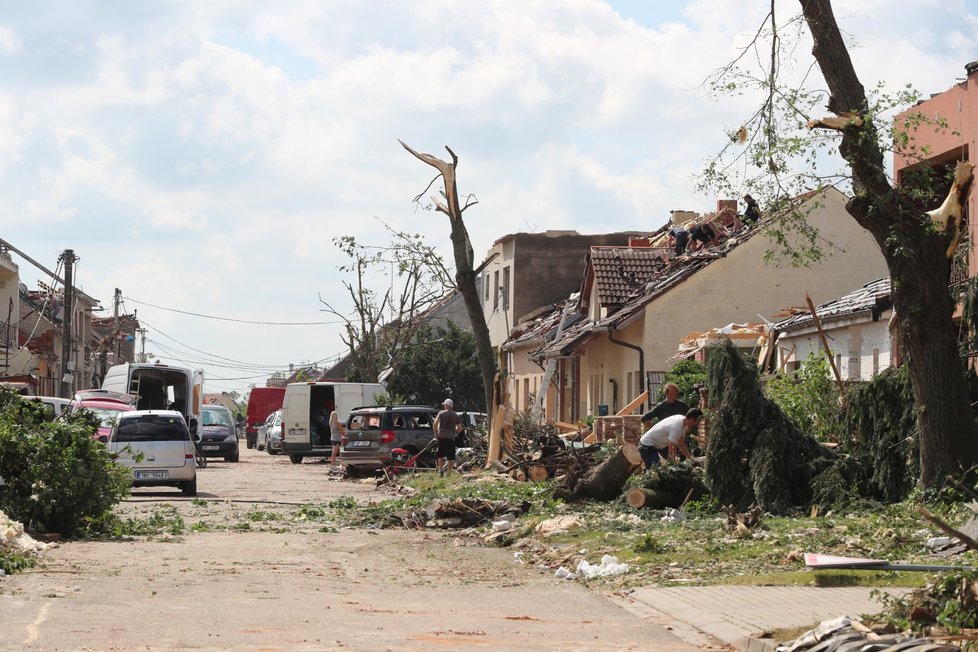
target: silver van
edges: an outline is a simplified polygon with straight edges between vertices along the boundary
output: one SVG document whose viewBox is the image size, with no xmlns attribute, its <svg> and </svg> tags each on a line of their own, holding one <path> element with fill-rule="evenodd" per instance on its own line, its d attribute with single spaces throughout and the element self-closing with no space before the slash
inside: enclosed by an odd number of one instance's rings
<svg viewBox="0 0 978 652">
<path fill-rule="evenodd" d="M 136 410 L 121 413 L 109 437 L 108 449 L 118 455 L 117 462 L 132 469 L 133 486 L 177 486 L 186 496 L 197 496 L 197 480 L 194 443 L 183 415 L 176 410 Z"/>
</svg>

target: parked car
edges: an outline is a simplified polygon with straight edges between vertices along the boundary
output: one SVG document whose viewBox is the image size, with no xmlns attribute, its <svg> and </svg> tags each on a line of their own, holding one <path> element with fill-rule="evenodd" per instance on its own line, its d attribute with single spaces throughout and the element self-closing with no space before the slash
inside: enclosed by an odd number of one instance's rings
<svg viewBox="0 0 978 652">
<path fill-rule="evenodd" d="M 71 403 L 70 399 L 57 397 L 39 396 L 34 396 L 32 397 L 25 397 L 29 400 L 42 403 L 49 412 L 51 419 L 55 419 L 61 416 L 66 407 Z"/>
<path fill-rule="evenodd" d="M 377 406 L 352 409 L 346 424 L 347 431 L 342 450 L 342 461 L 350 472 L 379 469 L 387 463 L 393 448 L 403 448 L 413 455 L 423 450 L 434 439 L 433 422 L 439 411 L 427 406 Z"/>
<path fill-rule="evenodd" d="M 269 415 L 282 407 L 286 389 L 282 387 L 255 387 L 250 391 L 246 410 L 246 447 L 262 449 L 261 437 L 259 431 L 264 425 Z"/>
<path fill-rule="evenodd" d="M 223 457 L 225 461 L 235 463 L 239 461 L 239 443 L 236 425 L 233 415 L 226 407 L 214 404 L 207 404 L 202 406 L 199 445 L 200 450 L 205 457 Z"/>
<path fill-rule="evenodd" d="M 176 410 L 134 410 L 121 413 L 111 433 L 108 444 L 109 450 L 119 456 L 117 462 L 132 469 L 133 486 L 164 486 L 171 485 L 180 488 L 184 495 L 193 496 L 197 495 L 197 480 L 194 443 L 183 415 Z"/>
<path fill-rule="evenodd" d="M 273 456 L 282 452 L 281 428 L 282 428 L 282 410 L 280 409 L 270 415 L 267 420 L 261 431 L 262 435 L 262 440 L 259 449 L 263 449 Z"/>
<path fill-rule="evenodd" d="M 469 434 L 477 430 L 483 430 L 487 427 L 488 419 L 486 413 L 469 411 L 458 412 L 463 429 L 456 437 L 456 445 L 460 447 L 465 447 L 473 445 Z"/>
<path fill-rule="evenodd" d="M 101 390 L 84 390 L 75 394 L 74 399 L 64 408 L 70 413 L 75 413 L 83 409 L 88 410 L 93 413 L 99 420 L 98 428 L 93 437 L 102 442 L 107 442 L 113 427 L 121 414 L 134 409 L 133 397 L 127 394 Z"/>
</svg>

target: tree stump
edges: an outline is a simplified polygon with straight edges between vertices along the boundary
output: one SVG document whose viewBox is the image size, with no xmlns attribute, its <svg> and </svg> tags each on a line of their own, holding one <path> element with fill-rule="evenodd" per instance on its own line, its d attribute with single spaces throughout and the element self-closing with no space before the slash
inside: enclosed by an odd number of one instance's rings
<svg viewBox="0 0 978 652">
<path fill-rule="evenodd" d="M 627 504 L 631 507 L 638 509 L 646 508 L 655 509 L 661 509 L 669 507 L 678 507 L 680 503 L 679 497 L 671 493 L 640 488 L 633 488 L 627 492 L 625 497 Z"/>
<path fill-rule="evenodd" d="M 573 493 L 573 498 L 580 499 L 589 498 L 608 501 L 615 499 L 619 496 L 626 481 L 632 473 L 633 466 L 641 463 L 641 457 L 637 447 L 633 444 L 625 443 L 616 451 L 600 464 L 590 470 L 578 483 Z"/>
<path fill-rule="evenodd" d="M 527 478 L 533 482 L 540 482 L 546 480 L 549 474 L 546 467 L 542 465 L 533 465 L 527 468 Z"/>
</svg>

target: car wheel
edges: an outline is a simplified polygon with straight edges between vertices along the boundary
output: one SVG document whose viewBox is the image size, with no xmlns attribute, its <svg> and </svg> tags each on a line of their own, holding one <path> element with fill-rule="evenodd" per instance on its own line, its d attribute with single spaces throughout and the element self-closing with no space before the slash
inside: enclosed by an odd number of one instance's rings
<svg viewBox="0 0 978 652">
<path fill-rule="evenodd" d="M 255 449 L 259 451 L 265 450 L 267 448 L 267 444 L 266 443 L 263 439 L 258 439 L 260 440 L 256 440 Z"/>
<path fill-rule="evenodd" d="M 278 455 L 282 452 L 280 450 L 270 449 L 268 450 L 269 454 L 274 455 Z"/>
<path fill-rule="evenodd" d="M 252 438 L 247 438 L 246 441 L 246 445 L 247 449 L 251 449 L 255 448 L 256 444 L 256 440 Z"/>
<path fill-rule="evenodd" d="M 193 480 L 186 482 L 182 483 L 180 487 L 184 496 L 197 496 L 197 480 L 196 475 Z"/>
<path fill-rule="evenodd" d="M 301 464 L 303 460 L 303 456 L 301 455 L 291 454 L 290 453 L 289 458 L 292 464 Z"/>
<path fill-rule="evenodd" d="M 239 453 L 240 452 L 236 451 L 231 455 L 227 456 L 224 458 L 226 462 L 235 463 L 239 462 Z"/>
</svg>

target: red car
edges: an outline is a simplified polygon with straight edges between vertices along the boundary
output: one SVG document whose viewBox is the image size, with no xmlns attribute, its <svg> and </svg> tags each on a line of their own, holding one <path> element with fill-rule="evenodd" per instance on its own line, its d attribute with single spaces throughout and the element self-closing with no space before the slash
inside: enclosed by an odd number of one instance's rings
<svg viewBox="0 0 978 652">
<path fill-rule="evenodd" d="M 131 396 L 114 392 L 107 392 L 100 390 L 85 390 L 76 394 L 69 407 L 70 413 L 82 409 L 86 409 L 94 413 L 99 421 L 98 431 L 92 436 L 97 440 L 107 442 L 112 429 L 121 413 L 135 409 L 133 401 Z"/>
</svg>

